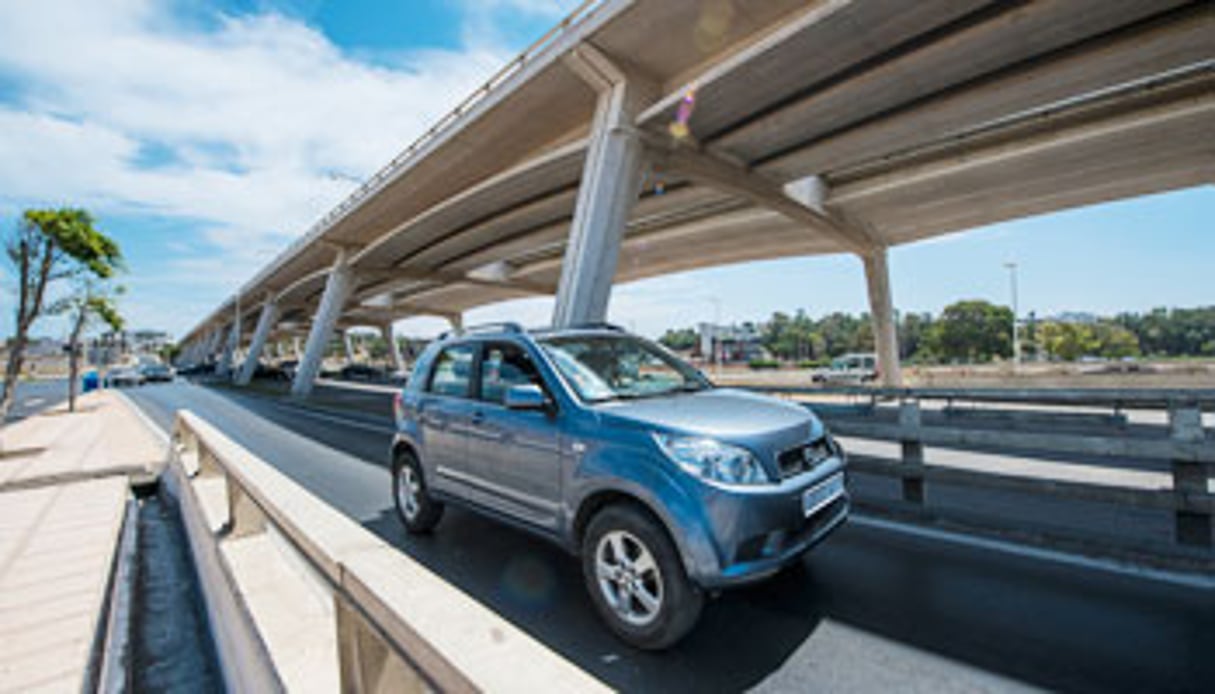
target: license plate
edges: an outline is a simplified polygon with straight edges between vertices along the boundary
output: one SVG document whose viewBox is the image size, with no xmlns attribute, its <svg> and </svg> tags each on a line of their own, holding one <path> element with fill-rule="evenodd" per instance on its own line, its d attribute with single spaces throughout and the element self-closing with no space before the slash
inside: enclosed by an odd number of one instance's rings
<svg viewBox="0 0 1215 694">
<path fill-rule="evenodd" d="M 804 514 L 809 516 L 829 504 L 845 492 L 843 474 L 837 474 L 804 492 L 802 502 Z"/>
</svg>

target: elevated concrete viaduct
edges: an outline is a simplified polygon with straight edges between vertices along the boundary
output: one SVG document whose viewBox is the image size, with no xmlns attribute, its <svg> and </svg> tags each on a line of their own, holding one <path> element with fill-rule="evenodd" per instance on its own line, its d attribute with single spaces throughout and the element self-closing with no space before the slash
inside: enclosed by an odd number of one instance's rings
<svg viewBox="0 0 1215 694">
<path fill-rule="evenodd" d="M 238 381 L 245 379 L 279 324 L 309 332 L 292 392 L 307 395 L 335 329 L 357 325 L 380 329 L 410 315 L 439 315 L 455 322 L 469 308 L 526 296 L 556 295 L 553 322 L 562 325 L 604 319 L 613 283 L 728 263 L 830 253 L 853 254 L 864 269 L 882 379 L 889 386 L 900 382 L 890 247 L 1018 217 L 1215 182 L 1215 5 L 1175 0 L 1037 0 L 1032 2 L 836 0 L 701 3 L 693 0 L 588 1 L 377 173 L 187 334 L 182 342 L 215 356 L 215 334 L 234 337 L 219 361 L 248 344 Z"/>
</svg>

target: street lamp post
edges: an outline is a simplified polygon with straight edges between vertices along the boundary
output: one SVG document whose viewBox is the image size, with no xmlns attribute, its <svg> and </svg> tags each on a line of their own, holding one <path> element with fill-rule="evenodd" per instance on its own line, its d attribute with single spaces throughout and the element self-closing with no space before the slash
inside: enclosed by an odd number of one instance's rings
<svg viewBox="0 0 1215 694">
<path fill-rule="evenodd" d="M 1009 270 L 1011 299 L 1012 307 L 1012 327 L 1013 355 L 1014 369 L 1019 368 L 1021 361 L 1021 349 L 1019 333 L 1019 318 L 1017 272 L 1017 262 L 1006 262 L 1003 266 Z"/>
</svg>

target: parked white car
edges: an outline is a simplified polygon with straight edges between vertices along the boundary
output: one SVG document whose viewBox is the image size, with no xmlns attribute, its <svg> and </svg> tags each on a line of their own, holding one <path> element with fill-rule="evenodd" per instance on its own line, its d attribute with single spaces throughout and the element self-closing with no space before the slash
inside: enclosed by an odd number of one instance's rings
<svg viewBox="0 0 1215 694">
<path fill-rule="evenodd" d="M 833 360 L 830 366 L 824 369 L 818 369 L 812 372 L 812 380 L 817 383 L 832 384 L 857 384 L 875 381 L 878 375 L 876 356 L 870 353 L 853 353 L 843 355 Z"/>
</svg>

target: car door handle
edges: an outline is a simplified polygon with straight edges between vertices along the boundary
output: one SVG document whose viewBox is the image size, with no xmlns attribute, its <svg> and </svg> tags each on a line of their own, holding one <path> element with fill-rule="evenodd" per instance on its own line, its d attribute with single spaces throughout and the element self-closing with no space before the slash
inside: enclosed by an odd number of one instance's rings
<svg viewBox="0 0 1215 694">
<path fill-rule="evenodd" d="M 474 411 L 471 416 L 471 421 L 473 425 L 478 425 L 482 424 L 485 418 L 484 413 L 480 411 Z"/>
</svg>

